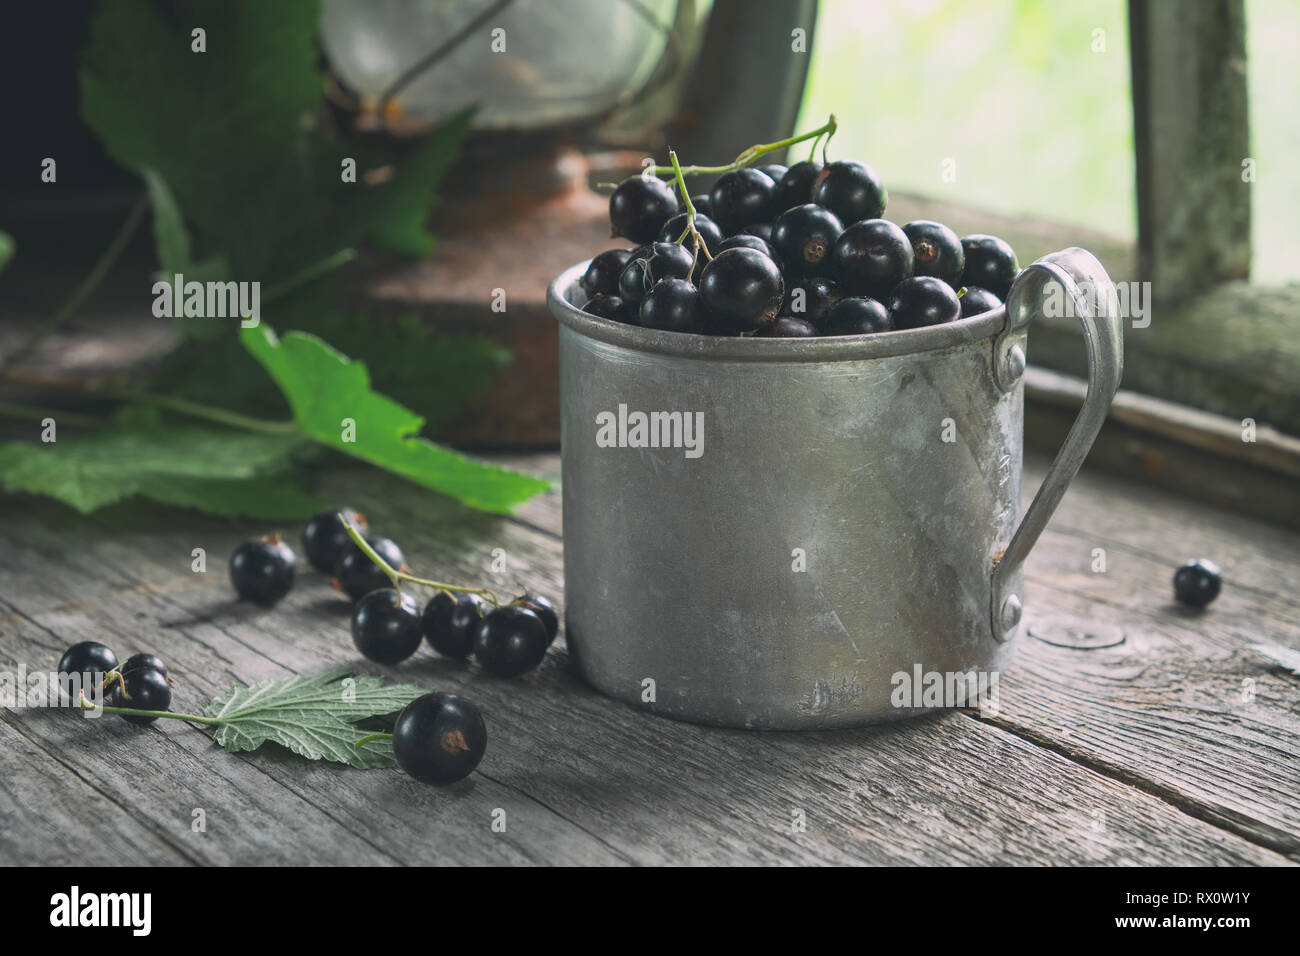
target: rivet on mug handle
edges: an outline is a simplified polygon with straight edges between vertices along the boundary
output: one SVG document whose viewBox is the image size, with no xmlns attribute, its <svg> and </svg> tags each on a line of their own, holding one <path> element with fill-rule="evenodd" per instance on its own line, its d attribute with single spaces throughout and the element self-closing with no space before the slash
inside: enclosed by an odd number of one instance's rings
<svg viewBox="0 0 1300 956">
<path fill-rule="evenodd" d="M 1012 582 L 1059 504 L 1097 436 L 1123 374 L 1123 324 L 1114 287 L 1101 263 L 1089 252 L 1075 247 L 1042 257 L 1021 272 L 1013 284 L 1006 302 L 1007 323 L 994 340 L 994 375 L 1000 387 L 1009 391 L 1018 381 L 1024 370 L 1023 334 L 1033 318 L 1042 314 L 1048 282 L 1059 282 L 1083 328 L 1088 360 L 1088 387 L 1083 406 L 1004 553 L 991 569 L 990 622 L 993 637 L 1001 643 L 1012 638 L 1021 620 L 1022 598 L 1012 590 Z"/>
</svg>

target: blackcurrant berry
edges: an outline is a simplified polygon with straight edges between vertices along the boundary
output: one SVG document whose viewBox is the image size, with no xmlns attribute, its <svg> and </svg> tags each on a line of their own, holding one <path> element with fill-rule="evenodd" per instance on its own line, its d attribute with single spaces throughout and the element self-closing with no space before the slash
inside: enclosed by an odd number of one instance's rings
<svg viewBox="0 0 1300 956">
<path fill-rule="evenodd" d="M 166 711 L 171 705 L 171 689 L 165 674 L 152 668 L 139 668 L 123 674 L 120 682 L 115 682 L 110 689 L 105 701 L 108 705 L 141 710 Z M 157 718 L 138 715 L 121 715 L 125 721 L 146 726 Z"/>
<path fill-rule="evenodd" d="M 539 594 L 526 593 L 512 600 L 513 605 L 522 606 L 534 612 L 542 621 L 546 628 L 548 635 L 548 642 L 553 642 L 558 634 L 559 624 L 559 617 L 557 608 L 549 599 Z"/>
<path fill-rule="evenodd" d="M 845 335 L 864 334 L 891 331 L 894 327 L 888 311 L 882 303 L 875 299 L 863 297 L 852 297 L 843 299 L 832 308 L 818 325 L 824 335 Z"/>
<path fill-rule="evenodd" d="M 818 173 L 814 181 L 811 201 L 828 209 L 845 225 L 879 218 L 886 208 L 887 195 L 883 182 L 872 167 L 856 161 L 841 161 L 828 164 Z"/>
<path fill-rule="evenodd" d="M 348 507 L 320 512 L 308 521 L 303 530 L 302 539 L 304 553 L 313 567 L 322 572 L 330 573 L 351 540 L 339 516 L 340 512 L 363 532 L 367 526 L 365 516 Z"/>
<path fill-rule="evenodd" d="M 754 168 L 742 168 L 728 172 L 720 176 L 711 189 L 710 196 L 712 210 L 711 217 L 727 234 L 734 233 L 751 224 L 771 220 L 775 183 L 769 176 Z"/>
<path fill-rule="evenodd" d="M 392 586 L 387 574 L 366 555 L 354 542 L 350 542 L 335 568 L 335 580 L 338 586 L 355 601 L 372 591 Z M 388 538 L 367 538 L 367 542 L 382 559 L 392 568 L 401 569 L 405 563 L 401 549 Z"/>
<path fill-rule="evenodd" d="M 778 214 L 790 208 L 812 202 L 812 191 L 814 183 L 822 169 L 821 163 L 804 160 L 791 165 L 777 185 L 777 189 L 774 198 L 774 212 Z"/>
<path fill-rule="evenodd" d="M 423 637 L 422 621 L 416 601 L 409 594 L 402 594 L 390 587 L 372 591 L 361 598 L 354 607 L 351 619 L 351 632 L 354 643 L 360 653 L 368 659 L 386 665 L 396 664 L 411 656 L 419 646 Z"/>
<path fill-rule="evenodd" d="M 1221 589 L 1221 569 L 1217 564 L 1206 559 L 1195 559 L 1187 562 L 1176 571 L 1173 580 L 1175 596 L 1179 602 L 1190 607 L 1203 608 L 1216 599 Z"/>
<path fill-rule="evenodd" d="M 240 598 L 266 606 L 273 605 L 286 595 L 294 583 L 296 560 L 294 553 L 275 533 L 258 540 L 246 541 L 237 547 L 230 558 L 229 571 L 232 584 Z"/>
<path fill-rule="evenodd" d="M 966 287 L 960 295 L 961 313 L 962 318 L 978 315 L 994 310 L 1002 305 L 1002 301 L 990 291 L 977 287 Z"/>
<path fill-rule="evenodd" d="M 165 662 L 156 655 L 145 653 L 139 653 L 130 657 L 122 663 L 118 669 L 121 674 L 125 675 L 135 670 L 146 669 L 156 670 L 165 677 L 167 676 L 167 668 Z"/>
<path fill-rule="evenodd" d="M 473 651 L 473 633 L 483 614 L 486 603 L 480 595 L 462 592 L 454 595 L 441 590 L 430 599 L 423 613 L 422 622 L 425 638 L 435 651 L 445 656 L 457 658 L 466 658 Z"/>
<path fill-rule="evenodd" d="M 964 268 L 959 281 L 960 286 L 975 286 L 986 289 L 1004 301 L 1012 283 L 1019 271 L 1018 261 L 1015 252 L 1007 242 L 994 236 L 978 234 L 964 237 L 961 241 L 964 257 Z"/>
<path fill-rule="evenodd" d="M 696 215 L 695 226 L 710 253 L 721 244 L 725 237 L 717 223 L 710 216 Z M 688 214 L 683 213 L 670 219 L 660 231 L 657 237 L 657 241 L 675 243 L 687 228 Z M 684 241 L 684 247 L 693 251 L 693 238 L 688 236 Z"/>
<path fill-rule="evenodd" d="M 820 328 L 822 320 L 830 310 L 834 308 L 844 296 L 835 280 L 817 276 L 792 282 L 785 293 L 785 301 L 781 303 L 781 313 L 800 319 L 805 319 Z"/>
<path fill-rule="evenodd" d="M 779 183 L 789 169 L 784 165 L 778 164 L 770 164 L 756 168 L 771 178 L 774 184 Z"/>
<path fill-rule="evenodd" d="M 755 324 L 775 316 L 784 295 L 784 283 L 780 271 L 771 258 L 756 250 L 747 248 L 733 248 L 720 253 L 704 267 L 700 288 L 704 300 L 711 309 L 726 316 Z"/>
<path fill-rule="evenodd" d="M 772 321 L 762 324 L 755 333 L 756 337 L 813 337 L 818 335 L 818 329 L 814 324 L 805 319 L 789 316 L 779 316 Z"/>
<path fill-rule="evenodd" d="M 118 667 L 118 659 L 114 651 L 102 643 L 88 641 L 74 644 L 65 651 L 58 664 L 57 673 L 71 679 L 73 675 L 77 675 L 77 684 L 66 687 L 71 703 L 75 704 L 78 693 L 84 691 L 88 694 L 102 682 L 104 675 Z"/>
<path fill-rule="evenodd" d="M 818 205 L 809 203 L 788 209 L 777 217 L 772 226 L 772 244 L 792 274 L 803 276 L 825 275 L 830 269 L 832 248 L 843 229 L 839 220 L 833 213 Z"/>
<path fill-rule="evenodd" d="M 694 263 L 694 256 L 684 246 L 669 242 L 656 242 L 638 250 L 625 266 L 619 278 L 619 290 L 621 298 L 628 303 L 636 303 L 646 296 L 658 281 L 669 278 L 689 279 Z"/>
<path fill-rule="evenodd" d="M 910 241 L 902 229 L 892 222 L 881 219 L 871 219 L 848 226 L 837 239 L 832 252 L 834 277 L 849 295 L 868 296 L 883 300 L 899 282 L 913 274 L 913 254 Z"/>
<path fill-rule="evenodd" d="M 772 228 L 769 223 L 757 223 L 744 227 L 738 235 L 750 235 L 761 239 L 770 244 Z"/>
<path fill-rule="evenodd" d="M 697 214 L 709 217 L 712 215 L 712 208 L 710 199 L 707 194 L 699 194 L 691 197 L 692 202 Z"/>
<path fill-rule="evenodd" d="M 494 610 L 482 618 L 474 632 L 474 655 L 485 671 L 495 676 L 505 678 L 516 677 L 534 670 L 541 662 L 550 643 L 546 626 L 540 617 L 531 610 L 521 606 L 508 605 Z"/>
<path fill-rule="evenodd" d="M 618 296 L 598 294 L 583 306 L 583 312 L 602 318 L 623 322 L 635 323 L 636 312 Z"/>
<path fill-rule="evenodd" d="M 618 295 L 618 277 L 632 254 L 632 249 L 609 249 L 593 258 L 579 283 L 581 288 L 589 299 L 599 295 Z"/>
<path fill-rule="evenodd" d="M 731 248 L 750 248 L 758 250 L 773 259 L 780 270 L 784 271 L 781 259 L 768 241 L 754 234 L 743 232 L 729 237 L 722 242 L 718 248 L 709 250 L 714 255 Z"/>
<path fill-rule="evenodd" d="M 437 785 L 451 784 L 468 776 L 477 766 L 485 753 L 487 742 L 486 726 L 479 709 L 466 700 L 450 694 L 431 693 L 415 699 L 401 712 L 394 726 L 392 743 L 397 764 L 411 777 L 423 783 Z"/>
<path fill-rule="evenodd" d="M 659 281 L 641 303 L 638 316 L 640 325 L 650 328 L 682 332 L 695 332 L 700 326 L 702 303 L 698 289 L 687 280 L 670 278 Z"/>
<path fill-rule="evenodd" d="M 964 265 L 964 255 L 961 242 L 954 231 L 941 223 L 927 220 L 919 220 L 905 224 L 902 229 L 912 243 L 914 257 L 914 275 L 936 277 L 958 289 Z"/>
<path fill-rule="evenodd" d="M 960 304 L 954 291 L 947 283 L 933 277 L 919 276 L 905 279 L 896 286 L 889 300 L 889 317 L 895 329 L 914 329 L 954 321 L 960 317 Z"/>
<path fill-rule="evenodd" d="M 678 205 L 672 186 L 652 176 L 637 175 L 624 180 L 611 195 L 609 204 L 612 233 L 638 243 L 651 242 L 667 221 L 677 213 Z"/>
</svg>

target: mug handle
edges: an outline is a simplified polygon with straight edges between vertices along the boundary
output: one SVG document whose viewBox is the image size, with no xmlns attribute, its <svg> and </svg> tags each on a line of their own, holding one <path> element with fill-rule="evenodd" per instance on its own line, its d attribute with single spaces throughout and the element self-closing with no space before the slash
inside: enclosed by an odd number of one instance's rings
<svg viewBox="0 0 1300 956">
<path fill-rule="evenodd" d="M 1026 366 L 1024 344 L 1029 323 L 1044 312 L 1050 283 L 1058 283 L 1065 297 L 1054 300 L 1073 309 L 1083 328 L 1088 360 L 1088 384 L 1085 400 L 1067 436 L 1004 553 L 995 561 L 991 576 L 990 622 L 995 639 L 1004 643 L 1016 633 L 1023 612 L 1023 600 L 1018 592 L 1019 571 L 1083 462 L 1104 422 L 1123 374 L 1123 323 L 1113 285 L 1101 263 L 1090 253 L 1077 247 L 1046 255 L 1018 273 L 1006 300 L 1006 324 L 994 340 L 993 373 L 998 386 L 1008 392 L 1018 384 Z"/>
</svg>

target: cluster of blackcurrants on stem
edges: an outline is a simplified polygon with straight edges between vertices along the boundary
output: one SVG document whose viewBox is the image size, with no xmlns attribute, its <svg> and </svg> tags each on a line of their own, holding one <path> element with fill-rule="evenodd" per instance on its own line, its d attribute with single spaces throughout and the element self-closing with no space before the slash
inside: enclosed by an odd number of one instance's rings
<svg viewBox="0 0 1300 956">
<path fill-rule="evenodd" d="M 489 588 L 460 587 L 419 578 L 410 573 L 400 547 L 390 539 L 366 535 L 367 519 L 351 508 L 321 512 L 307 523 L 302 535 L 303 551 L 314 568 L 333 575 L 334 584 L 355 601 L 350 629 L 357 648 L 367 659 L 390 666 L 412 657 L 423 639 L 440 655 L 464 659 L 472 654 L 486 673 L 499 677 L 519 677 L 538 667 L 558 633 L 559 621 L 555 605 L 544 596 L 525 592 L 504 605 Z M 231 581 L 240 597 L 269 606 L 284 597 L 293 585 L 296 562 L 294 553 L 276 534 L 239 544 L 230 560 Z M 421 611 L 411 594 L 401 592 L 402 581 L 434 587 L 436 592 Z"/>
<path fill-rule="evenodd" d="M 104 703 L 110 706 L 146 711 L 166 711 L 171 703 L 171 682 L 164 662 L 154 654 L 138 653 L 120 663 L 114 650 L 100 642 L 84 641 L 69 647 L 58 662 L 58 674 L 79 675 L 83 696 L 86 689 L 103 689 Z M 155 717 L 138 714 L 120 714 L 125 721 L 143 725 L 151 723 Z"/>
<path fill-rule="evenodd" d="M 887 193 L 876 171 L 861 161 L 800 161 L 791 166 L 747 164 L 763 155 L 813 136 L 807 135 L 748 149 L 724 170 L 707 194 L 689 195 L 684 175 L 721 169 L 681 167 L 671 152 L 672 167 L 650 169 L 619 184 L 609 199 L 612 234 L 639 244 L 633 249 L 610 249 L 594 257 L 579 284 L 588 298 L 583 310 L 601 318 L 668 331 L 727 336 L 798 337 L 853 335 L 928 327 L 987 312 L 1000 306 L 1020 268 L 1011 245 L 991 235 L 958 236 L 944 224 L 923 219 L 900 226 L 883 218 Z M 659 171 L 674 173 L 674 183 L 658 178 Z M 816 133 L 834 132 L 834 118 Z"/>
</svg>

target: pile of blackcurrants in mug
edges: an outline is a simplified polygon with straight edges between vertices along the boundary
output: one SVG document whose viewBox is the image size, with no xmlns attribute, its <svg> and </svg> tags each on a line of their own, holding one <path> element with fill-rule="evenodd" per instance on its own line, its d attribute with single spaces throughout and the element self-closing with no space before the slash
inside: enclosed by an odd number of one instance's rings
<svg viewBox="0 0 1300 956">
<path fill-rule="evenodd" d="M 710 335 L 780 337 L 857 335 L 927 327 L 991 311 L 1001 305 L 1020 266 L 1009 243 L 989 235 L 959 236 L 939 222 L 920 220 L 900 226 L 883 218 L 888 194 L 873 168 L 856 160 L 822 163 L 803 161 L 790 166 L 741 167 L 720 175 L 708 194 L 692 196 L 683 212 L 672 184 L 647 173 L 622 181 L 609 199 L 612 234 L 640 244 L 634 249 L 610 249 L 593 258 L 579 284 L 588 298 L 583 310 L 599 317 L 655 329 Z"/>
</svg>

